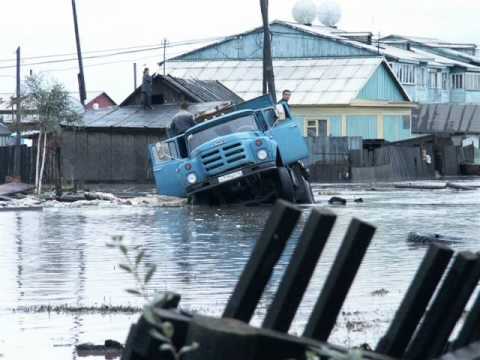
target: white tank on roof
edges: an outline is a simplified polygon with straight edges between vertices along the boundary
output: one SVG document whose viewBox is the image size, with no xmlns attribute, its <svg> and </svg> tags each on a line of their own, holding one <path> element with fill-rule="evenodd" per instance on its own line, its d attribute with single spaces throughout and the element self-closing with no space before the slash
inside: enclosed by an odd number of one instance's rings
<svg viewBox="0 0 480 360">
<path fill-rule="evenodd" d="M 318 7 L 318 19 L 323 25 L 331 27 L 336 27 L 341 18 L 341 8 L 337 1 L 331 0 L 327 0 L 320 3 Z"/>
</svg>

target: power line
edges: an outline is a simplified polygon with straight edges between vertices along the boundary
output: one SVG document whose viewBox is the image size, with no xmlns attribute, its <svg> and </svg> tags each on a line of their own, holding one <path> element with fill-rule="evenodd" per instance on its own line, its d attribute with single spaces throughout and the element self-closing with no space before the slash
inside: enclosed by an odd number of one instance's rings
<svg viewBox="0 0 480 360">
<path fill-rule="evenodd" d="M 149 51 L 159 50 L 163 50 L 164 47 L 169 48 L 176 47 L 193 45 L 205 42 L 222 39 L 225 37 L 217 37 L 215 38 L 210 38 L 167 43 L 166 47 L 163 43 L 155 46 L 142 48 L 133 47 L 127 48 L 123 48 L 126 50 L 121 50 L 111 53 L 107 54 L 93 55 L 84 57 L 84 59 L 92 59 L 116 56 Z M 77 61 L 77 57 L 71 57 L 73 58 L 63 59 L 48 60 L 30 63 L 23 63 L 24 66 L 28 66 L 48 64 L 67 62 Z M 63 55 L 48 55 L 33 57 L 29 57 L 29 59 L 34 59 L 49 58 L 74 55 L 76 54 L 65 54 Z M 7 69 L 14 68 L 16 65 L 5 65 L 0 67 L 0 69 Z M 0 62 L 7 62 L 12 61 L 11 59 L 0 59 Z M 95 53 L 101 52 L 108 52 L 108 50 L 96 50 Z M 88 53 L 93 53 L 95 52 L 85 52 Z"/>
</svg>

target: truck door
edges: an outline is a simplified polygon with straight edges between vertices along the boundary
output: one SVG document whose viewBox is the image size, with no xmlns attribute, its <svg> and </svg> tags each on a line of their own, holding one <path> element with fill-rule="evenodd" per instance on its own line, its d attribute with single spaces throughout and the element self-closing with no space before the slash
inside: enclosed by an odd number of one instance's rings
<svg viewBox="0 0 480 360">
<path fill-rule="evenodd" d="M 162 146 L 167 147 L 166 143 L 150 144 L 149 147 L 149 152 L 154 176 L 157 189 L 160 195 L 174 196 L 179 197 L 184 197 L 186 196 L 184 184 L 178 177 L 177 169 L 182 161 L 178 159 L 171 158 L 170 156 L 165 156 L 169 153 L 167 149 L 162 149 Z"/>
<path fill-rule="evenodd" d="M 268 131 L 273 139 L 276 141 L 284 164 L 291 164 L 295 162 L 308 157 L 308 148 L 301 132 L 297 120 L 288 120 L 277 122 L 277 124 Z"/>
</svg>

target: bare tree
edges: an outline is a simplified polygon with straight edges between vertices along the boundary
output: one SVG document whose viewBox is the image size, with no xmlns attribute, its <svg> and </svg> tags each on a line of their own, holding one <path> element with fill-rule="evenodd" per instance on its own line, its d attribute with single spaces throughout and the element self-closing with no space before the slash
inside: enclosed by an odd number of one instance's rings
<svg viewBox="0 0 480 360">
<path fill-rule="evenodd" d="M 46 157 L 47 157 L 48 137 L 54 135 L 58 138 L 61 134 L 61 125 L 73 125 L 79 123 L 80 119 L 80 114 L 75 107 L 70 96 L 63 85 L 55 81 L 48 81 L 41 75 L 33 75 L 26 78 L 24 85 L 24 94 L 22 97 L 22 109 L 29 110 L 38 116 L 39 130 L 39 135 L 37 145 L 37 150 L 35 182 L 37 195 L 41 193 Z"/>
</svg>

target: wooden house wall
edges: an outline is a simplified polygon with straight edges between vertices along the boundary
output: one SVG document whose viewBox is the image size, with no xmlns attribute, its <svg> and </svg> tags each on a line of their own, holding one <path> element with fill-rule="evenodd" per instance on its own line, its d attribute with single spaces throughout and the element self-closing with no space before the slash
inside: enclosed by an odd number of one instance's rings
<svg viewBox="0 0 480 360">
<path fill-rule="evenodd" d="M 68 181 L 78 180 L 85 182 L 130 182 L 143 183 L 152 182 L 153 178 L 148 156 L 148 145 L 165 139 L 165 131 L 160 129 L 152 132 L 116 132 L 107 130 L 99 131 L 65 131 L 63 135 L 62 158 L 64 178 Z"/>
<path fill-rule="evenodd" d="M 278 24 L 271 25 L 272 37 L 272 56 L 275 58 L 306 58 L 328 56 L 375 56 L 372 52 L 361 48 L 349 45 L 333 40 L 316 36 Z M 263 55 L 263 32 L 258 31 L 241 35 L 223 42 L 210 46 L 180 57 L 177 59 L 184 60 L 196 60 L 200 61 L 205 60 L 237 59 L 241 60 L 250 59 L 261 59 Z"/>
</svg>

